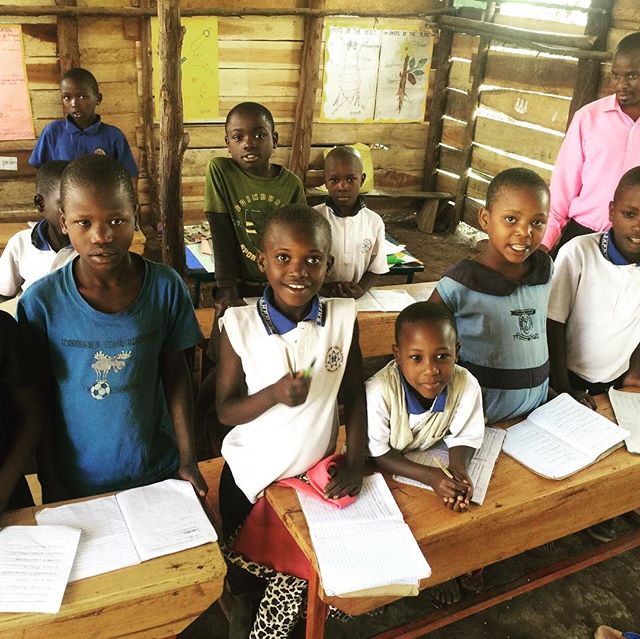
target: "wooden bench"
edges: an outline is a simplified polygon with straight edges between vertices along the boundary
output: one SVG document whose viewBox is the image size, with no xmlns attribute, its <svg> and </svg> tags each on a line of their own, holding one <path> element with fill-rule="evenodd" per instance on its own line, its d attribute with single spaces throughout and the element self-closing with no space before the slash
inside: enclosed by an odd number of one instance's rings
<svg viewBox="0 0 640 639">
<path fill-rule="evenodd" d="M 453 196 L 449 193 L 441 192 L 429 192 L 417 190 L 399 189 L 374 189 L 361 195 L 367 200 L 371 199 L 380 200 L 385 199 L 395 201 L 403 199 L 417 200 L 419 206 L 416 216 L 416 220 L 418 228 L 421 232 L 432 234 L 440 202 L 452 200 Z M 306 188 L 306 194 L 307 200 L 310 205 L 314 205 L 319 203 L 327 197 L 327 192 L 316 188 Z M 375 210 L 375 204 L 372 208 Z"/>
</svg>

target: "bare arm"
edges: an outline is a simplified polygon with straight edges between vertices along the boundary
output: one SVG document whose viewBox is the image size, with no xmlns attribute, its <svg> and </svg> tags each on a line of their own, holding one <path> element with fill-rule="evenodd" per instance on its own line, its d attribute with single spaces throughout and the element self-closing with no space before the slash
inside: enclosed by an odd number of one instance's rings
<svg viewBox="0 0 640 639">
<path fill-rule="evenodd" d="M 195 447 L 192 417 L 193 407 L 193 393 L 189 370 L 185 358 L 184 351 L 169 351 L 162 354 L 161 359 L 161 375 L 164 387 L 167 404 L 173 424 L 180 461 L 178 472 L 179 477 L 190 482 L 201 497 L 205 496 L 208 490 L 207 485 L 198 468 Z"/>
<path fill-rule="evenodd" d="M 640 386 L 640 343 L 636 348 L 631 356 L 629 368 L 623 378 L 623 386 Z"/>
<path fill-rule="evenodd" d="M 366 272 L 360 281 L 359 284 L 363 294 L 369 290 L 369 289 L 378 285 L 380 280 L 380 276 L 378 274 L 370 272 Z"/>
<path fill-rule="evenodd" d="M 447 307 L 440 295 L 436 288 L 434 289 L 431 294 L 428 301 L 431 302 Z"/>
</svg>

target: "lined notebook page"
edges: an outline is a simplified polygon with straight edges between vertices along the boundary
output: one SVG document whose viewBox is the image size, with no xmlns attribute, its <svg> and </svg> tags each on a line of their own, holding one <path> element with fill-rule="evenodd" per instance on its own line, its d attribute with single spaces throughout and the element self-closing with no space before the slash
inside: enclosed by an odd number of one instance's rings
<svg viewBox="0 0 640 639">
<path fill-rule="evenodd" d="M 482 506 L 484 502 L 494 467 L 502 447 L 506 433 L 502 428 L 486 427 L 482 445 L 475 453 L 469 464 L 468 473 L 474 488 L 472 502 Z M 446 468 L 449 464 L 449 454 L 447 445 L 443 441 L 424 451 L 409 451 L 404 455 L 410 460 L 423 465 L 438 467 L 437 460 Z M 421 482 L 405 477 L 394 475 L 393 480 L 432 491 L 431 487 Z"/>
<path fill-rule="evenodd" d="M 418 584 L 420 579 L 428 577 L 431 571 L 410 530 L 403 520 L 402 515 L 382 475 L 378 473 L 363 479 L 363 488 L 355 503 L 345 509 L 337 509 L 318 498 L 298 493 L 299 500 L 308 523 L 324 589 L 327 595 L 345 595 L 351 592 L 393 584 Z"/>
<path fill-rule="evenodd" d="M 611 388 L 608 393 L 610 401 L 614 411 L 616 419 L 619 425 L 631 434 L 624 440 L 628 451 L 632 453 L 640 453 L 640 393 L 634 393 L 619 391 Z"/>
</svg>

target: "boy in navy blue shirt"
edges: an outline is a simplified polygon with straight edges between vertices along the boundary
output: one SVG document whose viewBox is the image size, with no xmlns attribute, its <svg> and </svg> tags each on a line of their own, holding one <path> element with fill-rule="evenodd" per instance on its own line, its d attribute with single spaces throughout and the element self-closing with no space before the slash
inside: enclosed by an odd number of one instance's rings
<svg viewBox="0 0 640 639">
<path fill-rule="evenodd" d="M 125 135 L 116 127 L 103 123 L 99 115 L 95 112 L 102 99 L 95 77 L 87 70 L 80 68 L 73 68 L 63 74 L 61 82 L 61 94 L 65 115 L 65 120 L 57 120 L 47 125 L 40 135 L 28 163 L 36 168 L 51 160 L 73 160 L 83 155 L 92 154 L 111 156 L 120 162 L 130 176 L 137 177 L 139 172 Z"/>
</svg>

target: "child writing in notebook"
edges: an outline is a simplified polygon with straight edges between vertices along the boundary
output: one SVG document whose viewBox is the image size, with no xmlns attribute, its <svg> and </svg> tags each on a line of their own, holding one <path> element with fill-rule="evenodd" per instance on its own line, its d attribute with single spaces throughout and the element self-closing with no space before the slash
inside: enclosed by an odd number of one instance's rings
<svg viewBox="0 0 640 639">
<path fill-rule="evenodd" d="M 324 166 L 324 181 L 329 193 L 326 202 L 315 207 L 328 221 L 331 227 L 332 238 L 331 253 L 335 261 L 320 292 L 329 297 L 346 297 L 359 298 L 370 288 L 376 285 L 380 275 L 389 272 L 384 248 L 385 228 L 382 218 L 367 207 L 359 191 L 366 177 L 360 156 L 354 149 L 344 146 L 337 146 L 326 155 Z"/>
<path fill-rule="evenodd" d="M 357 494 L 361 488 L 366 431 L 366 413 L 355 305 L 352 299 L 319 300 L 318 293 L 332 262 L 330 254 L 331 232 L 328 223 L 317 211 L 303 205 L 289 205 L 265 215 L 257 264 L 270 283 L 256 305 L 228 308 L 221 322 L 220 362 L 217 373 L 217 409 L 220 422 L 234 427 L 223 441 L 222 452 L 226 462 L 220 480 L 220 504 L 224 535 L 227 541 L 247 517 L 265 488 L 272 482 L 304 473 L 335 450 L 337 431 L 337 400 L 339 393 L 344 405 L 347 436 L 346 462 L 337 468 L 325 489 L 325 498 L 332 499 Z M 282 580 L 270 581 L 264 601 L 285 598 L 290 604 L 278 619 L 272 616 L 273 607 L 262 605 L 253 625 L 251 637 L 287 636 L 296 620 L 300 597 L 279 588 Z M 236 595 L 244 586 L 235 571 L 229 570 L 229 584 Z"/>
<path fill-rule="evenodd" d="M 70 163 L 63 173 L 61 187 L 61 227 L 67 233 L 79 257 L 32 285 L 18 301 L 18 321 L 29 331 L 34 347 L 44 356 L 55 397 L 51 429 L 45 433 L 39 470 L 45 500 L 85 496 L 143 485 L 175 476 L 190 481 L 202 496 L 207 487 L 196 465 L 191 424 L 191 382 L 184 352 L 202 340 L 187 289 L 173 268 L 148 261 L 129 251 L 134 234 L 136 210 L 135 197 L 130 177 L 114 158 L 90 154 Z"/>
<path fill-rule="evenodd" d="M 535 172 L 524 168 L 512 168 L 499 173 L 489 184 L 485 205 L 479 212 L 480 227 L 489 235 L 487 247 L 473 259 L 465 259 L 451 267 L 439 282 L 430 299 L 447 307 L 455 315 L 461 345 L 459 362 L 477 378 L 482 388 L 485 417 L 490 424 L 529 413 L 549 398 L 549 367 L 546 327 L 547 308 L 551 284 L 552 262 L 547 254 L 538 250 L 546 227 L 549 204 L 548 186 Z"/>
<path fill-rule="evenodd" d="M 34 204 L 37 211 L 44 216 L 33 228 L 20 231 L 10 238 L 0 258 L 0 296 L 11 298 L 25 290 L 35 281 L 60 267 L 72 259 L 76 254 L 69 242 L 68 236 L 62 232 L 60 222 L 60 181 L 62 173 L 68 163 L 64 161 L 50 161 L 38 168 L 36 179 L 36 194 L 34 198 Z"/>
</svg>

